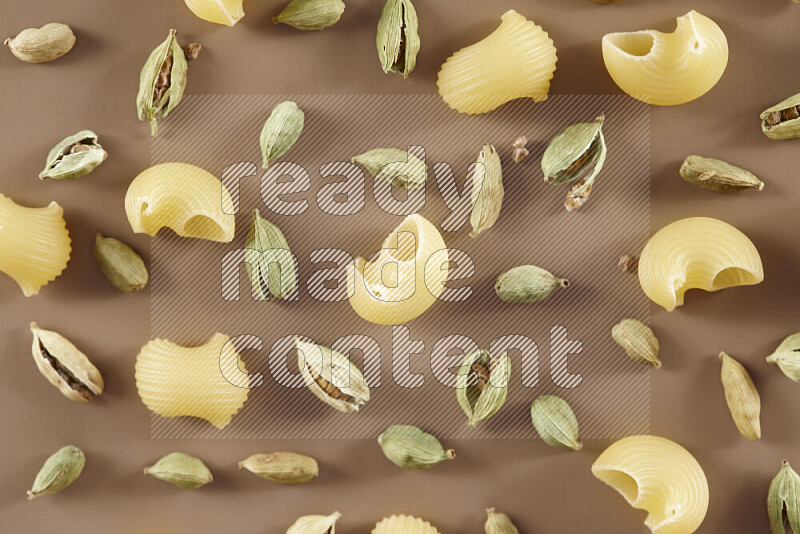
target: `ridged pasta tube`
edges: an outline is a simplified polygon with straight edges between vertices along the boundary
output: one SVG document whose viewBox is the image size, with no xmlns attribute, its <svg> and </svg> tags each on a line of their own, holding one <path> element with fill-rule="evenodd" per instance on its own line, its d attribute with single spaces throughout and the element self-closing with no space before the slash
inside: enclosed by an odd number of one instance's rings
<svg viewBox="0 0 800 534">
<path fill-rule="evenodd" d="M 204 20 L 233 27 L 244 15 L 243 6 L 243 0 L 185 0 L 186 5 L 195 15 Z"/>
<path fill-rule="evenodd" d="M 371 534 L 440 534 L 438 530 L 428 522 L 416 517 L 404 515 L 395 515 L 382 519 L 373 529 Z"/>
</svg>

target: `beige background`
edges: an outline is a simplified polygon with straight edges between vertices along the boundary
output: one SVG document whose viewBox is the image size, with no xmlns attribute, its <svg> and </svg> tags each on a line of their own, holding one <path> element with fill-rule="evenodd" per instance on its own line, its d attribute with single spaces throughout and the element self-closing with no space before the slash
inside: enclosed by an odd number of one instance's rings
<svg viewBox="0 0 800 534">
<path fill-rule="evenodd" d="M 595 5 L 583 0 L 417 0 L 423 43 L 416 74 L 408 81 L 381 74 L 374 51 L 374 25 L 380 10 L 379 1 L 351 0 L 341 24 L 321 34 L 302 34 L 269 22 L 283 2 L 247 0 L 245 19 L 232 29 L 199 21 L 178 1 L 6 1 L 0 7 L 0 31 L 7 35 L 57 19 L 73 26 L 79 42 L 68 56 L 50 65 L 30 66 L 0 53 L 2 138 L 0 190 L 22 204 L 42 205 L 54 198 L 64 206 L 73 239 L 73 259 L 64 275 L 35 298 L 26 299 L 8 278 L 0 283 L 3 371 L 0 375 L 1 451 L 0 519 L 3 531 L 162 532 L 282 532 L 300 514 L 341 510 L 341 532 L 365 532 L 380 516 L 403 512 L 426 517 L 444 532 L 479 532 L 487 505 L 508 511 L 523 532 L 644 532 L 642 512 L 629 510 L 620 497 L 590 476 L 589 466 L 609 442 L 589 440 L 581 453 L 564 453 L 534 441 L 451 441 L 460 458 L 427 473 L 403 473 L 385 461 L 373 441 L 216 441 L 168 442 L 149 439 L 150 417 L 137 398 L 133 377 L 134 355 L 149 334 L 149 293 L 121 296 L 98 274 L 91 258 L 92 235 L 98 230 L 126 238 L 140 250 L 148 251 L 148 237 L 131 235 L 121 205 L 127 183 L 149 163 L 149 128 L 136 120 L 134 102 L 140 65 L 169 27 L 179 27 L 184 40 L 200 40 L 208 49 L 192 68 L 188 91 L 195 94 L 276 93 L 432 93 L 438 65 L 453 51 L 492 31 L 504 10 L 514 7 L 549 30 L 561 58 L 551 92 L 558 94 L 619 92 L 603 68 L 599 42 L 604 32 L 652 27 L 671 31 L 676 16 L 694 8 L 716 20 L 728 35 L 732 61 L 720 83 L 702 99 L 679 107 L 652 109 L 652 228 L 691 214 L 717 216 L 735 224 L 753 239 L 763 257 L 768 280 L 760 286 L 713 294 L 690 294 L 687 307 L 671 314 L 652 308 L 653 325 L 661 340 L 664 368 L 652 375 L 652 432 L 680 441 L 695 453 L 708 474 L 712 499 L 703 532 L 762 532 L 767 528 L 764 501 L 768 484 L 784 456 L 800 465 L 800 427 L 796 410 L 800 388 L 762 361 L 784 336 L 798 330 L 798 271 L 796 141 L 770 142 L 759 131 L 757 113 L 798 90 L 796 69 L 800 8 L 785 0 L 699 2 L 628 0 L 616 5 Z M 43 381 L 29 359 L 29 321 L 60 327 L 102 367 L 109 390 L 89 406 L 68 403 Z M 746 362 L 762 394 L 764 440 L 753 444 L 738 436 L 724 406 L 715 354 L 723 348 Z M 112 157 L 92 175 L 75 183 L 39 182 L 36 177 L 49 147 L 66 132 L 86 127 L 96 130 Z M 693 188 L 677 178 L 678 164 L 690 151 L 726 159 L 752 170 L 768 183 L 764 193 L 727 197 Z M 311 485 L 293 488 L 276 487 L 235 471 L 235 462 L 254 451 L 290 449 L 318 456 L 324 474 Z M 81 446 L 90 457 L 84 474 L 73 488 L 57 497 L 26 503 L 24 493 L 45 456 L 67 441 Z M 202 456 L 218 477 L 214 484 L 197 493 L 171 491 L 140 474 L 140 468 L 173 448 Z"/>
</svg>

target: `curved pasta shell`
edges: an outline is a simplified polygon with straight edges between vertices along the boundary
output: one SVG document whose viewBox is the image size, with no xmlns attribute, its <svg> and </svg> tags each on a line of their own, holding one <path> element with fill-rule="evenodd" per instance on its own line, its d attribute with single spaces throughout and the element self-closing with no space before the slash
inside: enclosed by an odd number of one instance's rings
<svg viewBox="0 0 800 534">
<path fill-rule="evenodd" d="M 71 250 L 71 242 L 61 206 L 54 201 L 44 208 L 31 208 L 18 205 L 8 197 L 0 193 L 0 270 L 12 278 L 19 286 L 26 297 L 38 294 L 42 286 L 52 281 L 64 271 L 70 258 Z"/>
<path fill-rule="evenodd" d="M 605 64 L 610 75 L 621 89 L 632 97 L 647 103 L 658 105 L 675 105 L 691 101 L 705 94 L 718 82 L 726 68 L 728 57 L 728 48 L 726 36 L 714 21 L 694 11 L 677 18 L 677 29 L 672 33 L 664 33 L 654 30 L 605 34 L 602 40 L 602 51 Z"/>
<path fill-rule="evenodd" d="M 351 305 L 358 315 L 370 322 L 386 325 L 400 324 L 415 318 L 427 310 L 442 292 L 447 276 L 447 270 L 437 268 L 448 261 L 448 255 L 443 238 L 435 226 L 422 216 L 416 214 L 408 217 L 386 238 L 376 260 L 371 263 L 360 257 L 347 267 L 347 287 Z M 413 241 L 400 236 L 401 231 L 413 234 Z M 431 263 L 426 272 L 426 263 Z"/>
<path fill-rule="evenodd" d="M 170 228 L 180 236 L 205 239 L 222 242 L 229 242 L 233 239 L 235 226 L 232 200 L 226 188 L 214 175 L 196 166 L 184 163 L 165 163 L 150 167 L 138 175 L 129 186 L 125 201 L 126 214 L 133 230 L 138 233 L 146 233 L 153 237 L 164 227 Z"/>
<path fill-rule="evenodd" d="M 243 0 L 185 0 L 186 5 L 195 15 L 204 20 L 233 27 L 244 15 L 243 6 Z"/>
<path fill-rule="evenodd" d="M 683 304 L 686 291 L 693 288 L 714 291 L 730 287 L 757 284 L 763 281 L 764 273 L 761 258 L 753 243 L 741 232 L 732 226 L 720 220 L 704 217 L 694 217 L 677 221 L 666 226 L 657 232 L 646 245 L 640 257 L 638 270 L 640 285 L 649 298 L 669 311 Z"/>
<path fill-rule="evenodd" d="M 449 107 L 462 113 L 476 114 L 489 112 L 512 100 L 519 98 L 532 98 L 537 102 L 545 100 L 556 68 L 557 54 L 553 42 L 542 28 L 511 9 L 503 15 L 500 27 L 484 40 L 458 51 L 447 60 L 440 70 L 437 83 L 440 94 Z"/>
<path fill-rule="evenodd" d="M 142 402 L 152 411 L 164 417 L 195 416 L 206 420 L 218 428 L 224 428 L 242 407 L 248 396 L 248 379 L 229 381 L 232 376 L 244 376 L 247 372 L 243 362 L 233 346 L 227 343 L 231 337 L 217 332 L 206 344 L 196 347 L 183 347 L 164 339 L 152 340 L 142 348 L 137 357 L 135 368 L 136 385 Z"/>
<path fill-rule="evenodd" d="M 641 435 L 624 438 L 614 443 L 599 456 L 592 466 L 592 474 L 618 491 L 632 507 L 649 512 L 644 524 L 655 534 L 691 534 L 700 526 L 706 515 L 709 499 L 709 490 L 705 473 L 695 458 L 684 448 L 671 440 L 654 436 Z"/>
<path fill-rule="evenodd" d="M 371 534 L 440 534 L 438 530 L 428 522 L 416 517 L 403 515 L 395 515 L 382 519 L 373 529 Z"/>
</svg>

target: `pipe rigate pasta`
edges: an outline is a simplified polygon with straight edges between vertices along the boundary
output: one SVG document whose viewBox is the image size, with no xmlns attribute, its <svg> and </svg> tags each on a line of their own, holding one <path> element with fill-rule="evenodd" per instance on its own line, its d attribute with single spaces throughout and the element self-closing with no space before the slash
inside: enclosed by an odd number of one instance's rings
<svg viewBox="0 0 800 534">
<path fill-rule="evenodd" d="M 395 515 L 382 519 L 373 529 L 371 534 L 440 534 L 438 530 L 428 522 L 416 517 L 404 515 Z"/>
<path fill-rule="evenodd" d="M 243 6 L 243 0 L 185 0 L 186 5 L 195 15 L 204 20 L 233 27 L 244 15 Z"/>
</svg>

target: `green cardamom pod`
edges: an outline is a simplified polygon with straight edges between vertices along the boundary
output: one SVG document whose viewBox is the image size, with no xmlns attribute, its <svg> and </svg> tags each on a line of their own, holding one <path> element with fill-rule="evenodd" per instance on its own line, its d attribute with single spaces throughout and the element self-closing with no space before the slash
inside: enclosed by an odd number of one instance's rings
<svg viewBox="0 0 800 534">
<path fill-rule="evenodd" d="M 787 337 L 778 347 L 773 353 L 766 358 L 767 363 L 776 364 L 787 377 L 796 382 L 800 382 L 800 332 Z"/>
<path fill-rule="evenodd" d="M 427 166 L 423 161 L 406 151 L 392 148 L 385 149 L 374 149 L 352 158 L 352 162 L 363 166 L 374 178 L 386 181 L 395 186 L 413 190 L 423 187 L 427 179 Z"/>
<path fill-rule="evenodd" d="M 258 476 L 269 481 L 282 484 L 296 484 L 310 481 L 317 477 L 319 472 L 317 461 L 312 457 L 290 452 L 276 452 L 267 454 L 255 454 L 238 463 L 239 469 L 245 469 Z"/>
<path fill-rule="evenodd" d="M 72 180 L 89 173 L 106 159 L 107 153 L 98 142 L 98 136 L 90 130 L 83 130 L 71 136 L 66 137 L 51 149 L 47 155 L 45 168 L 38 174 L 41 180 L 48 178 L 63 180 Z"/>
<path fill-rule="evenodd" d="M 301 517 L 288 529 L 286 534 L 335 534 L 335 524 L 341 515 L 338 511 L 328 516 L 320 515 L 309 515 Z"/>
<path fill-rule="evenodd" d="M 59 23 L 50 23 L 40 28 L 28 28 L 19 33 L 16 37 L 6 39 L 4 43 L 17 58 L 23 61 L 31 63 L 40 63 L 52 61 L 61 57 L 72 49 L 76 41 L 76 37 L 69 26 Z"/>
<path fill-rule="evenodd" d="M 272 20 L 276 24 L 280 23 L 289 25 L 297 29 L 308 31 L 322 30 L 336 24 L 340 19 L 345 9 L 345 3 L 341 0 L 293 0 Z"/>
<path fill-rule="evenodd" d="M 475 427 L 479 421 L 487 419 L 499 411 L 506 402 L 511 366 L 509 356 L 505 352 L 499 358 L 492 358 L 488 351 L 480 351 L 467 356 L 457 370 L 456 393 L 458 403 L 467 416 L 469 427 Z"/>
<path fill-rule="evenodd" d="M 763 190 L 765 184 L 751 173 L 721 160 L 694 155 L 690 155 L 684 161 L 679 171 L 680 176 L 686 181 L 699 187 L 717 192 L 735 192 L 747 189 Z"/>
<path fill-rule="evenodd" d="M 395 425 L 386 429 L 378 438 L 378 442 L 387 458 L 396 465 L 404 469 L 419 470 L 428 469 L 445 460 L 451 460 L 455 458 L 455 452 L 451 450 L 445 450 L 438 439 L 416 427 L 409 425 Z"/>
<path fill-rule="evenodd" d="M 419 25 L 418 18 L 415 8 L 410 0 L 387 0 L 378 23 L 376 43 L 379 57 L 384 72 L 401 73 L 405 79 L 415 69 L 417 55 L 421 45 L 418 31 Z"/>
<path fill-rule="evenodd" d="M 279 228 L 260 216 L 258 209 L 254 209 L 252 219 L 252 225 L 246 240 L 246 245 L 245 259 L 250 280 L 254 291 L 263 300 L 268 300 L 270 292 L 277 299 L 287 299 L 297 287 L 297 279 L 294 262 L 287 241 Z"/>
<path fill-rule="evenodd" d="M 558 288 L 567 288 L 571 283 L 567 280 L 556 277 L 546 270 L 530 265 L 516 267 L 500 275 L 495 284 L 495 290 L 498 297 L 507 302 L 518 303 L 534 303 L 546 299 Z"/>
<path fill-rule="evenodd" d="M 179 452 L 174 452 L 164 456 L 153 465 L 144 469 L 145 474 L 183 489 L 197 489 L 213 481 L 213 475 L 201 459 Z"/>
<path fill-rule="evenodd" d="M 745 437 L 751 440 L 757 440 L 761 438 L 760 414 L 761 408 L 760 396 L 747 370 L 733 358 L 722 351 L 719 356 L 722 362 L 721 373 L 721 379 L 727 404 L 735 424 L 740 433 Z"/>
<path fill-rule="evenodd" d="M 286 101 L 277 105 L 273 110 L 263 126 L 260 138 L 260 144 L 263 160 L 263 167 L 267 168 L 269 164 L 284 155 L 296 142 L 302 133 L 304 126 L 304 113 L 294 102 Z"/>
<path fill-rule="evenodd" d="M 85 464 L 85 455 L 78 447 L 71 445 L 63 447 L 50 456 L 45 462 L 35 478 L 32 488 L 27 493 L 27 499 L 32 500 L 44 495 L 56 493 L 70 485 L 80 476 Z"/>
<path fill-rule="evenodd" d="M 768 515 L 772 534 L 786 534 L 785 524 L 788 523 L 793 533 L 800 533 L 800 475 L 794 471 L 787 460 L 783 460 L 781 469 L 771 482 L 768 492 L 767 505 Z"/>
<path fill-rule="evenodd" d="M 107 279 L 117 288 L 124 292 L 129 293 L 138 291 L 145 287 L 148 281 L 148 272 L 143 260 L 130 246 L 116 239 L 105 236 L 97 232 L 94 250 L 94 256 L 99 267 Z"/>
<path fill-rule="evenodd" d="M 544 442 L 549 445 L 579 450 L 584 446 L 579 439 L 579 431 L 577 419 L 569 404 L 560 397 L 549 395 L 543 395 L 536 399 L 531 405 L 531 416 L 533 425 Z"/>
<path fill-rule="evenodd" d="M 794 138 L 800 137 L 800 93 L 790 97 L 766 110 L 760 114 L 762 132 L 769 138 L 776 140 Z"/>
<path fill-rule="evenodd" d="M 616 343 L 622 347 L 631 359 L 637 362 L 650 365 L 657 369 L 661 367 L 661 362 L 658 357 L 659 351 L 659 344 L 658 340 L 651 329 L 643 323 L 635 319 L 624 319 L 612 328 L 612 337 Z"/>
<path fill-rule="evenodd" d="M 494 508 L 489 508 L 487 511 L 487 520 L 485 523 L 485 534 L 519 534 L 519 531 L 510 519 L 506 514 L 497 512 Z"/>
<path fill-rule="evenodd" d="M 148 59 L 141 70 L 139 88 L 136 102 L 139 120 L 150 122 L 152 136 L 157 135 L 157 120 L 166 117 L 181 102 L 187 81 L 188 63 L 183 49 L 178 43 L 176 38 L 177 30 L 171 29 L 166 39 L 152 51 Z"/>
<path fill-rule="evenodd" d="M 471 198 L 473 207 L 470 220 L 473 230 L 469 236 L 475 238 L 485 230 L 492 227 L 499 217 L 504 196 L 502 168 L 501 161 L 493 145 L 484 145 L 477 160 L 472 180 Z"/>
<path fill-rule="evenodd" d="M 302 377 L 310 392 L 325 403 L 339 411 L 347 413 L 356 411 L 370 399 L 370 391 L 360 370 L 345 356 L 328 348 L 296 339 L 298 365 Z"/>
</svg>

